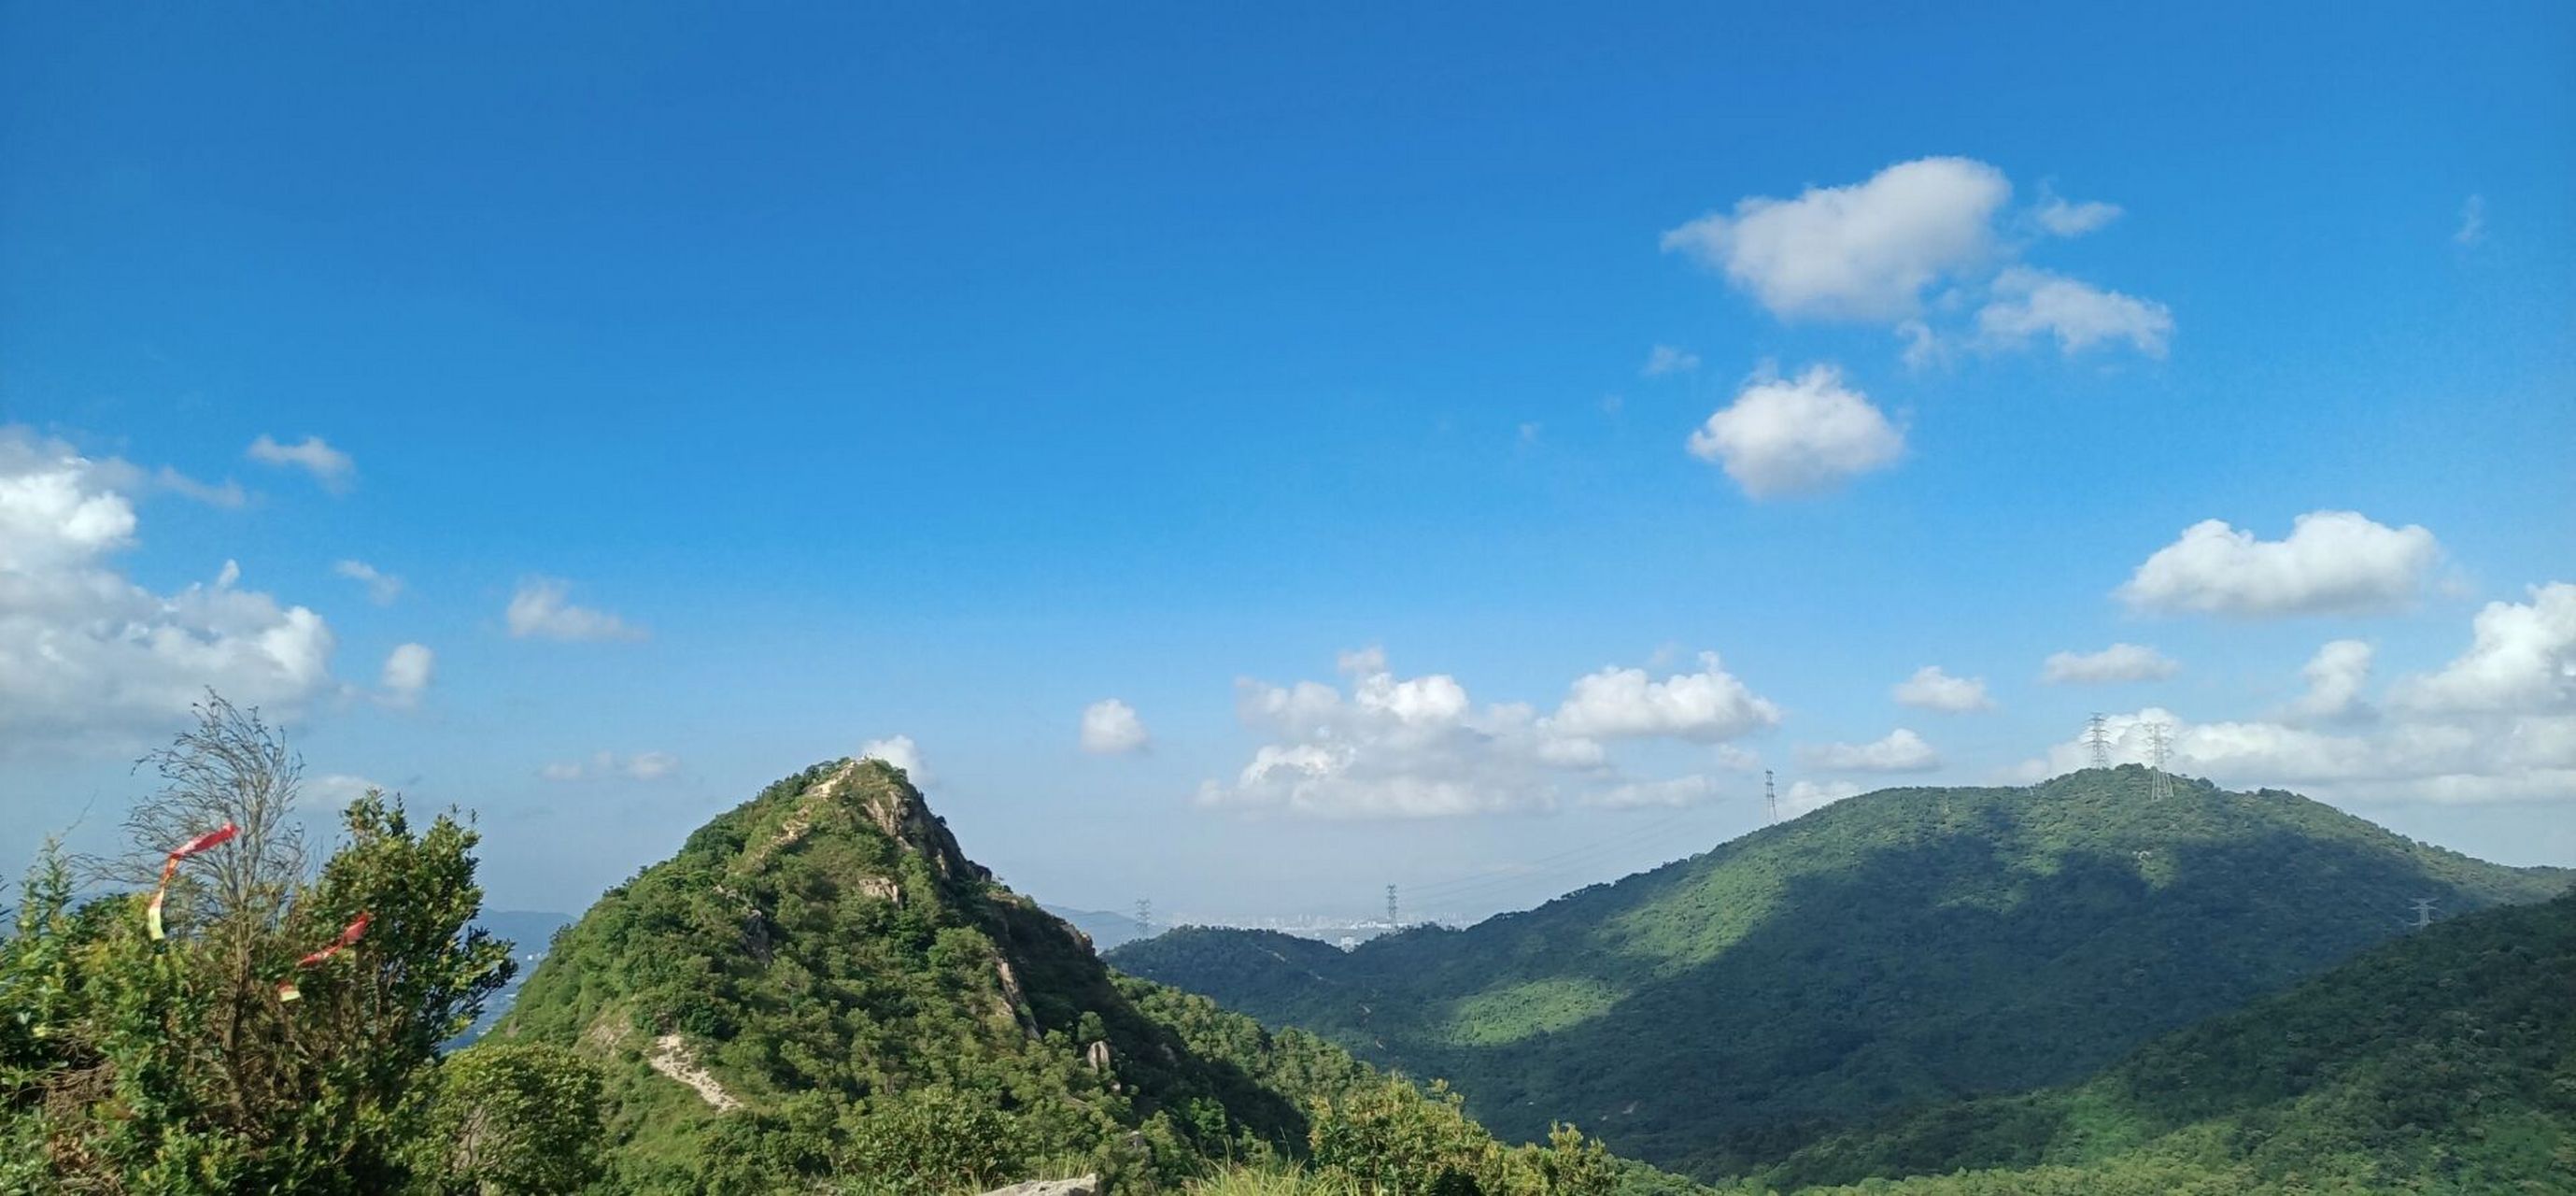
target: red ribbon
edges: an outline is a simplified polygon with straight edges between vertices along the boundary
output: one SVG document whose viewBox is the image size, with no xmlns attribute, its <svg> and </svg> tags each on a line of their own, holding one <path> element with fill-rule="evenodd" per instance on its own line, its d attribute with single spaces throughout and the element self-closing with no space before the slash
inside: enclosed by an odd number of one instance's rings
<svg viewBox="0 0 2576 1196">
<path fill-rule="evenodd" d="M 331 943 L 300 958 L 294 966 L 298 970 L 324 962 L 356 943 L 364 934 L 371 921 L 371 912 L 361 912 Z M 290 976 L 277 984 L 277 997 L 282 1002 L 299 1001 L 302 995 Z"/>
<path fill-rule="evenodd" d="M 168 853 L 158 886 L 147 906 L 146 919 L 149 938 L 159 940 L 164 939 L 163 908 L 167 890 L 181 862 L 186 858 L 227 842 L 239 835 L 239 827 L 228 821 L 220 827 L 195 838 Z"/>
</svg>

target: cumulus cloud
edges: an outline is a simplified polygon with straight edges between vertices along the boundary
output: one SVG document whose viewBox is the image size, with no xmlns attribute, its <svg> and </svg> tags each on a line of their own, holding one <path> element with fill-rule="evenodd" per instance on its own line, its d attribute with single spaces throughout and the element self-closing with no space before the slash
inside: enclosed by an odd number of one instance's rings
<svg viewBox="0 0 2576 1196">
<path fill-rule="evenodd" d="M 1647 360 L 1640 371 L 1641 376 L 1651 378 L 1696 371 L 1701 366 L 1701 359 L 1697 354 L 1670 345 L 1658 344 L 1652 347 Z"/>
<path fill-rule="evenodd" d="M 548 763 L 540 768 L 539 777 L 554 782 L 621 780 L 644 782 L 660 780 L 676 773 L 682 765 L 680 758 L 668 752 L 649 751 L 628 755 L 601 750 L 587 759 Z"/>
<path fill-rule="evenodd" d="M 383 572 L 364 562 L 352 559 L 344 559 L 335 563 L 333 571 L 337 576 L 357 582 L 365 588 L 371 601 L 378 606 L 390 605 L 399 595 L 406 585 L 401 578 Z"/>
<path fill-rule="evenodd" d="M 2051 194 L 2031 213 L 2035 222 L 2050 235 L 2065 238 L 2081 236 L 2107 226 L 2124 213 L 2119 205 L 2096 201 L 2073 203 Z"/>
<path fill-rule="evenodd" d="M 1925 289 L 1950 276 L 1982 265 L 1997 253 L 1993 219 L 2011 195 L 2011 185 L 2000 170 L 1980 162 L 1953 156 L 1898 163 L 1855 185 L 1809 188 L 1794 200 L 1757 196 L 1740 199 L 1730 214 L 1711 213 L 1664 233 L 1661 246 L 1722 272 L 1779 317 L 1894 322 L 1916 314 Z"/>
<path fill-rule="evenodd" d="M 2530 588 L 2528 603 L 2491 602 L 2473 618 L 2471 648 L 2435 673 L 2406 679 L 2397 687 L 2392 699 L 2409 710 L 2428 712 L 2537 712 L 2576 708 L 2576 584 L 2555 582 Z"/>
<path fill-rule="evenodd" d="M 355 479 L 355 461 L 346 453 L 334 448 L 318 436 L 309 436 L 295 444 L 285 444 L 263 433 L 251 443 L 245 454 L 250 459 L 264 464 L 301 469 L 333 493 L 344 492 Z"/>
<path fill-rule="evenodd" d="M 1591 738 L 1668 737 L 1714 743 L 1779 725 L 1782 715 L 1778 706 L 1723 669 L 1718 653 L 1700 653 L 1701 670 L 1655 680 L 1642 668 L 1606 668 L 1577 680 L 1549 722 L 1554 729 L 1569 735 Z"/>
<path fill-rule="evenodd" d="M 1891 772 L 1924 772 L 1937 770 L 1942 764 L 1937 751 L 1916 733 L 1906 728 L 1898 728 L 1880 740 L 1864 744 L 1836 743 L 1802 746 L 1798 753 L 1801 762 L 1810 767 L 1839 771 Z"/>
<path fill-rule="evenodd" d="M 2148 357 L 2164 358 L 2174 325 L 2170 310 L 2162 304 L 2095 287 L 2076 279 L 2025 267 L 2012 267 L 1999 274 L 1992 284 L 1992 299 L 1977 312 L 1977 328 L 1988 345 L 2015 346 L 2039 336 L 2053 337 L 2062 352 L 2071 355 L 2102 344 L 2124 341 Z"/>
<path fill-rule="evenodd" d="M 2123 642 L 2090 654 L 2063 651 L 2052 654 L 2044 663 L 2042 681 L 2053 684 L 2087 684 L 2129 682 L 2167 678 L 2179 671 L 2180 664 L 2151 648 Z"/>
<path fill-rule="evenodd" d="M 1730 405 L 1714 413 L 1687 440 L 1688 451 L 1704 460 L 1719 463 L 1748 496 L 1760 498 L 1810 494 L 1827 490 L 1854 476 L 1891 465 L 1905 449 L 1904 435 L 1858 390 L 1846 386 L 1836 368 L 1817 364 L 1795 379 L 1756 377 Z"/>
<path fill-rule="evenodd" d="M 266 706 L 272 715 L 289 716 L 333 687 L 329 667 L 336 637 L 318 613 L 239 586 L 240 568 L 229 560 L 215 579 L 162 595 L 136 585 L 114 567 L 112 558 L 137 543 L 138 520 L 132 501 L 114 483 L 133 475 L 21 428 L 0 427 L 0 751 L 37 744 L 115 750 L 163 734 L 211 687 L 244 706 Z"/>
<path fill-rule="evenodd" d="M 2069 238 L 2100 230 L 2123 213 L 2107 202 L 2071 203 L 2051 193 L 2005 226 L 2012 185 L 1998 168 L 1966 158 L 1936 157 L 1898 163 L 1857 184 L 1809 188 L 1793 199 L 1753 196 L 1664 233 L 1661 246 L 1720 272 L 1779 318 L 1851 321 L 1888 326 L 1905 341 L 1904 361 L 1918 368 L 1946 360 L 1963 343 L 1990 350 L 2018 347 L 2045 335 L 2070 354 L 2097 346 L 2126 343 L 2151 356 L 2163 356 L 2174 327 L 2164 305 L 2026 265 L 2021 258 L 2049 238 Z M 1958 322 L 1972 310 L 1973 334 Z"/>
<path fill-rule="evenodd" d="M 1797 817 L 1861 793 L 1863 789 L 1858 784 L 1839 780 L 1821 782 L 1801 780 L 1793 783 L 1782 796 L 1783 812 L 1790 817 Z"/>
<path fill-rule="evenodd" d="M 1556 808 L 1569 803 L 1614 806 L 1683 803 L 1705 797 L 1711 786 L 1688 778 L 1645 780 L 1623 776 L 1609 759 L 1603 740 L 1657 738 L 1712 742 L 1777 723 L 1778 709 L 1724 672 L 1713 654 L 1702 656 L 1702 671 L 1654 680 L 1642 670 L 1607 668 L 1576 681 L 1555 713 L 1543 716 L 1527 703 L 1479 704 L 1456 678 L 1441 673 L 1401 679 L 1385 667 L 1382 652 L 1343 656 L 1346 688 L 1311 681 L 1282 686 L 1248 680 L 1238 683 L 1237 717 L 1268 739 L 1230 782 L 1208 781 L 1199 790 L 1202 804 L 1319 817 L 1431 817 Z"/>
<path fill-rule="evenodd" d="M 1915 708 L 1950 713 L 1966 713 L 1992 709 L 1994 704 L 1989 696 L 1984 678 L 1960 678 L 1951 676 L 1938 666 L 1925 666 L 1892 688 L 1892 697 L 1900 704 Z"/>
<path fill-rule="evenodd" d="M 2346 639 L 2325 643 L 2302 670 L 2309 688 L 2286 712 L 2292 721 L 2337 721 L 2358 717 L 2368 713 L 2361 697 L 2369 678 L 2374 654 L 2373 646 L 2367 642 Z"/>
<path fill-rule="evenodd" d="M 505 612 L 507 628 L 512 638 L 534 638 L 571 641 L 639 640 L 647 637 L 645 630 L 612 613 L 568 602 L 569 582 L 554 578 L 533 577 L 521 580 Z"/>
<path fill-rule="evenodd" d="M 901 769 L 911 780 L 916 787 L 930 785 L 932 778 L 917 744 L 910 736 L 898 734 L 893 736 L 869 741 L 862 745 L 858 754 L 860 759 L 875 759 Z"/>
<path fill-rule="evenodd" d="M 2299 615 L 2368 613 L 2404 607 L 2416 599 L 2441 554 L 2433 533 L 2417 524 L 2393 529 L 2352 511 L 2321 510 L 2298 516 L 2285 540 L 2263 541 L 2218 519 L 2205 520 L 2186 529 L 2178 540 L 2152 554 L 2116 593 L 2132 608 L 2154 613 L 2193 613 L 2255 618 Z"/>
<path fill-rule="evenodd" d="M 1148 731 L 1135 710 L 1125 702 L 1116 698 L 1106 698 L 1088 705 L 1082 713 L 1080 725 L 1080 745 L 1085 752 L 1107 755 L 1135 753 L 1147 747 L 1150 739 Z"/>
<path fill-rule="evenodd" d="M 2311 688 L 2287 719 L 2195 722 L 2155 707 L 2107 719 L 2115 762 L 2143 762 L 2147 751 L 2146 723 L 2171 726 L 2176 768 L 2234 785 L 2294 787 L 2328 799 L 2364 803 L 2409 802 L 2576 801 L 2576 585 L 2555 582 L 2532 588 L 2529 603 L 2494 602 L 2474 617 L 2469 650 L 2440 669 L 2395 680 L 2376 708 L 2366 700 L 2369 653 L 2355 641 L 2338 641 L 2323 648 L 2305 669 Z M 2033 778 L 2081 766 L 2086 748 L 2077 734 L 2022 766 L 2020 775 Z M 2328 727 L 2320 716 L 2363 713 Z"/>
<path fill-rule="evenodd" d="M 420 643 L 404 643 L 393 649 L 385 660 L 380 676 L 380 686 L 388 703 L 407 707 L 415 704 L 431 683 L 435 665 L 435 656 L 432 650 Z"/>
</svg>

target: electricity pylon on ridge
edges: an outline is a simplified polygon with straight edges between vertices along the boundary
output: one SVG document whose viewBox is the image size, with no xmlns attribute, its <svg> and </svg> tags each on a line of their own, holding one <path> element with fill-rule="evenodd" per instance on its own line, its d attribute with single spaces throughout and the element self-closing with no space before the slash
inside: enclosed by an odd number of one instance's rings
<svg viewBox="0 0 2576 1196">
<path fill-rule="evenodd" d="M 2151 800 L 2162 800 L 2174 796 L 2174 791 L 2171 775 L 2165 767 L 2172 753 L 2167 724 L 2151 722 L 2148 726 L 2151 767 Z"/>
<path fill-rule="evenodd" d="M 2428 926 L 2433 919 L 2434 898 L 2415 898 L 2413 902 L 2416 918 L 2412 926 L 2418 930 Z"/>
<path fill-rule="evenodd" d="M 1134 904 L 1133 919 L 1139 927 L 1140 932 L 1150 936 L 1152 932 L 1152 908 L 1150 899 L 1140 898 Z"/>
<path fill-rule="evenodd" d="M 1765 778 L 1765 794 L 1767 818 L 1770 823 L 1778 823 L 1779 814 L 1773 772 L 1766 769 L 1764 774 Z"/>
<path fill-rule="evenodd" d="M 2096 712 L 2089 717 L 2086 740 L 2089 750 L 2090 763 L 2093 768 L 2110 768 L 2110 742 L 2104 714 Z"/>
</svg>

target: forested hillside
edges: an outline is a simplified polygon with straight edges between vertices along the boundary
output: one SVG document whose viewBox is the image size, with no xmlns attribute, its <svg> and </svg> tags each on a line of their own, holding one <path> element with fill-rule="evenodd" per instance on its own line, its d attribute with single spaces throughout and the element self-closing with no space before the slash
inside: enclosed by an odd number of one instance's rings
<svg viewBox="0 0 2576 1196">
<path fill-rule="evenodd" d="M 1455 1081 L 1474 1113 L 1505 1137 L 1536 1137 L 1551 1119 L 1578 1119 L 1624 1153 L 1715 1180 L 1775 1163 L 1818 1136 L 1893 1109 L 2075 1081 L 2160 1034 L 2296 984 L 2405 929 L 2415 898 L 2433 898 L 2444 916 L 2563 892 L 2569 872 L 2498 867 L 2408 839 L 2283 791 L 2236 793 L 2185 780 L 2170 799 L 2152 800 L 2148 772 L 2135 766 L 2075 773 L 2029 788 L 1895 789 L 1856 797 L 1682 861 L 1461 931 L 1424 927 L 1364 944 L 1352 953 L 1257 932 L 1182 930 L 1111 953 L 1121 969 L 1206 994 L 1273 1025 L 1313 1028 L 1372 1060 Z"/>
<path fill-rule="evenodd" d="M 2159 1040 L 2085 1083 L 2029 1095 L 1987 1098 L 1937 1109 L 1812 1144 L 1763 1176 L 1759 1185 L 1795 1189 L 1884 1177 L 1924 1176 L 1892 1190 L 1913 1193 L 2037 1192 L 2114 1193 L 2309 1191 L 2565 1192 L 2576 1189 L 2576 895 L 2534 906 L 2485 911 L 2389 943 L 2304 985 Z"/>
<path fill-rule="evenodd" d="M 1046 1173 L 1094 1172 L 1147 1188 L 1202 1172 L 1219 1159 L 1299 1156 L 1340 1142 L 1353 1167 L 1391 1161 L 1383 1150 L 1347 1148 L 1383 1127 L 1439 1125 L 1448 1147 L 1430 1167 L 1480 1175 L 1486 1191 L 1531 1190 L 1548 1167 L 1608 1181 L 1610 1161 L 1572 1137 L 1546 1150 L 1505 1150 L 1465 1119 L 1302 1031 L 1271 1032 L 1204 999 L 1110 973 L 1076 932 L 973 865 L 899 770 L 875 761 L 838 761 L 791 776 L 693 834 L 678 855 L 616 888 L 562 934 L 492 1038 L 574 1046 L 604 1071 L 610 1187 L 621 1190 L 765 1193 L 790 1189 L 948 1191 Z"/>
</svg>

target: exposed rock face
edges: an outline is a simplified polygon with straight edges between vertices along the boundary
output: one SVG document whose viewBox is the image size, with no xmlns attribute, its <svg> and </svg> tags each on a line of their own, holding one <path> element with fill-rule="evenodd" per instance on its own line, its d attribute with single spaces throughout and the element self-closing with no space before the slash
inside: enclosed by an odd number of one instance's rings
<svg viewBox="0 0 2576 1196">
<path fill-rule="evenodd" d="M 1099 1188 L 1097 1175 L 1087 1175 L 1070 1179 L 1031 1181 L 995 1190 L 986 1196 L 1096 1196 Z"/>
<path fill-rule="evenodd" d="M 647 1061 L 654 1070 L 691 1088 L 710 1106 L 720 1113 L 739 1108 L 742 1102 L 726 1091 L 714 1077 L 698 1064 L 695 1054 L 681 1037 L 676 1033 L 658 1036 Z"/>
<path fill-rule="evenodd" d="M 1111 1051 L 1107 1041 L 1094 1041 L 1087 1047 L 1085 1057 L 1088 1064 L 1094 1072 L 1107 1072 L 1111 1063 Z"/>
</svg>

